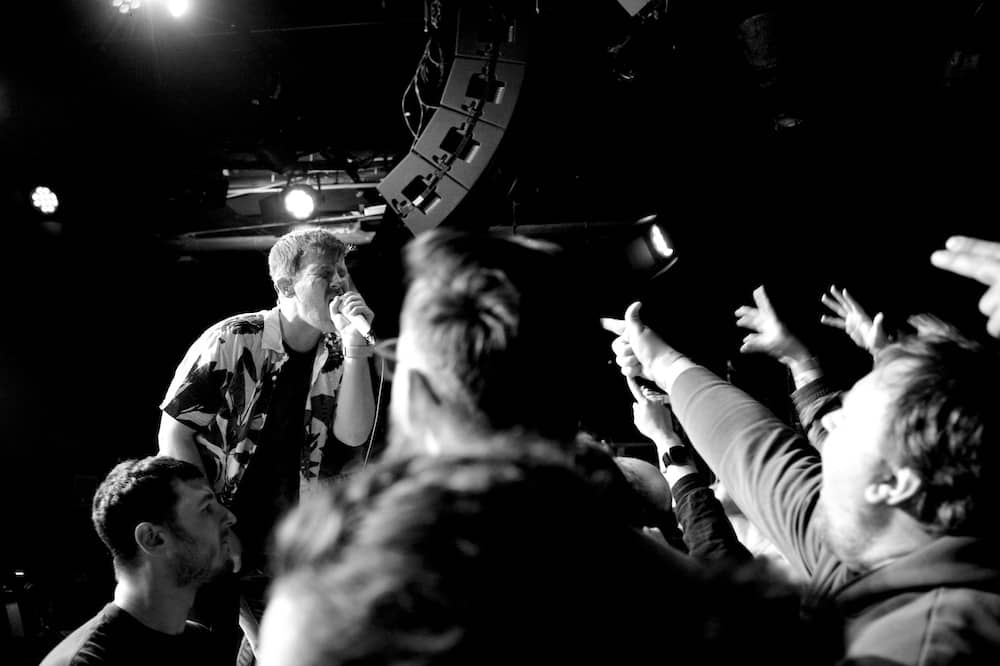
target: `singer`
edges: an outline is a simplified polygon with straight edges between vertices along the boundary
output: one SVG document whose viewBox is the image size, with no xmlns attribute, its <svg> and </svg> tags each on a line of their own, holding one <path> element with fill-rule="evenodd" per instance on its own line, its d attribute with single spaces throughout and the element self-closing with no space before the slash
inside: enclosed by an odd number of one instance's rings
<svg viewBox="0 0 1000 666">
<path fill-rule="evenodd" d="M 359 458 L 343 448 L 363 445 L 371 431 L 375 409 L 369 365 L 372 347 L 368 334 L 374 314 L 353 285 L 344 262 L 346 247 L 332 232 L 319 228 L 294 231 L 279 238 L 267 259 L 278 305 L 270 310 L 231 317 L 207 329 L 191 347 L 181 363 L 160 407 L 162 413 L 158 439 L 160 454 L 185 460 L 201 467 L 221 501 L 237 516 L 234 531 L 242 543 L 242 575 L 238 588 L 256 617 L 263 611 L 263 592 L 270 577 L 266 554 L 269 535 L 278 518 L 302 496 L 318 488 L 324 454 L 349 463 L 338 469 L 323 464 L 323 477 L 348 473 Z M 251 647 L 254 643 L 253 623 L 244 606 L 240 619 Z M 236 598 L 230 593 L 231 603 L 223 603 L 235 634 Z"/>
</svg>

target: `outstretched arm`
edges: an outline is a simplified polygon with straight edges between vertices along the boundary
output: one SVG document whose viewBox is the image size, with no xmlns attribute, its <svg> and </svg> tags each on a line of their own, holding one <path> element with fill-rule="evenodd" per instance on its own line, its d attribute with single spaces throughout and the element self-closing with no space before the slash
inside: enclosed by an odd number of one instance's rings
<svg viewBox="0 0 1000 666">
<path fill-rule="evenodd" d="M 605 321 L 605 328 L 620 335 L 612 345 L 623 374 L 628 377 L 643 376 L 650 378 L 671 395 L 677 408 L 677 415 L 694 446 L 730 491 L 738 506 L 781 550 L 800 574 L 807 575 L 816 565 L 822 546 L 810 519 L 819 492 L 820 472 L 819 457 L 803 438 L 748 395 L 695 364 L 671 347 L 642 321 L 639 315 L 640 304 L 634 302 L 626 312 L 624 321 Z"/>
</svg>

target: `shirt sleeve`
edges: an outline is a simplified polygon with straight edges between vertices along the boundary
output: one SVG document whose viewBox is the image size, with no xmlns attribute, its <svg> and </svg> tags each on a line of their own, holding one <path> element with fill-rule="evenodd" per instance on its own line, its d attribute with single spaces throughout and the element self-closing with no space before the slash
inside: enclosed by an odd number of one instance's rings
<svg viewBox="0 0 1000 666">
<path fill-rule="evenodd" d="M 798 572 L 807 577 L 815 570 L 820 554 L 820 541 L 810 522 L 820 494 L 821 468 L 818 452 L 798 433 L 745 393 L 701 367 L 693 367 L 683 372 L 674 384 L 672 396 L 678 417 L 695 447 L 726 486 L 734 500 L 744 513 L 780 550 Z"/>
<path fill-rule="evenodd" d="M 190 347 L 178 368 L 159 409 L 188 426 L 199 431 L 206 429 L 214 418 L 225 406 L 224 388 L 229 374 L 224 359 L 228 351 L 227 340 L 216 327 L 207 331 Z"/>
<path fill-rule="evenodd" d="M 694 473 L 681 478 L 672 489 L 676 503 L 676 513 L 683 529 L 683 537 L 689 553 L 695 559 L 703 563 L 708 563 L 720 561 L 741 562 L 753 560 L 753 556 L 739 540 L 732 525 L 721 504 L 708 484 L 704 474 Z"/>
<path fill-rule="evenodd" d="M 841 404 L 842 392 L 830 386 L 822 376 L 812 381 L 793 392 L 791 396 L 797 412 L 800 422 L 810 441 L 818 450 L 822 450 L 822 445 L 827 433 L 822 424 L 822 417 L 839 408 Z"/>
</svg>

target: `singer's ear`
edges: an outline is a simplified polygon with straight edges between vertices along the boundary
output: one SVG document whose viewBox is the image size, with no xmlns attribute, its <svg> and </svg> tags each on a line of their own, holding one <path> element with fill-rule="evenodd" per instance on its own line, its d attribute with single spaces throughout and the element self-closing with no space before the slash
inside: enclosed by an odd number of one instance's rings
<svg viewBox="0 0 1000 666">
<path fill-rule="evenodd" d="M 293 281 L 288 277 L 279 277 L 274 284 L 276 292 L 281 295 L 291 299 L 294 295 Z"/>
</svg>

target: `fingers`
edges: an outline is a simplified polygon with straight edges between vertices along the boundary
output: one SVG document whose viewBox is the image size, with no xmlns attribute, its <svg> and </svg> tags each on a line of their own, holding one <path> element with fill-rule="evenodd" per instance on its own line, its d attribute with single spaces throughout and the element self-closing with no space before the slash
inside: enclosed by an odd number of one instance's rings
<svg viewBox="0 0 1000 666">
<path fill-rule="evenodd" d="M 624 319 L 627 325 L 632 325 L 637 326 L 641 329 L 643 326 L 640 316 L 641 302 L 633 302 L 626 310 Z"/>
<path fill-rule="evenodd" d="M 846 330 L 846 324 L 843 318 L 834 317 L 823 315 L 820 319 L 822 324 L 843 330 Z"/>
<path fill-rule="evenodd" d="M 995 284 L 989 288 L 980 300 L 979 304 L 979 308 L 982 313 L 988 317 L 987 330 L 991 336 L 996 337 L 1000 336 L 1000 284 Z"/>
<path fill-rule="evenodd" d="M 835 313 L 842 319 L 847 317 L 846 307 L 840 303 L 840 301 L 833 298 L 827 294 L 825 292 L 821 297 L 822 304 Z M 836 296 L 835 288 L 831 287 L 831 292 Z"/>
<path fill-rule="evenodd" d="M 634 355 L 628 342 L 624 337 L 617 337 L 612 343 L 611 347 L 616 356 L 625 356 Z"/>
<path fill-rule="evenodd" d="M 600 320 L 602 328 L 607 331 L 619 336 L 623 335 L 625 331 L 625 320 L 603 317 Z"/>
<path fill-rule="evenodd" d="M 739 349 L 740 353 L 746 354 L 761 351 L 761 346 L 759 342 L 759 335 L 755 334 L 750 334 L 745 336 Z"/>
<path fill-rule="evenodd" d="M 841 290 L 841 294 L 843 301 L 847 305 L 848 309 L 852 309 L 855 311 L 865 319 L 869 318 L 867 314 L 858 302 L 849 295 L 846 288 Z"/>
<path fill-rule="evenodd" d="M 634 377 L 643 376 L 641 364 L 624 337 L 618 337 L 612 343 L 612 350 L 616 355 L 615 361 L 619 366 L 623 375 L 629 378 Z"/>
<path fill-rule="evenodd" d="M 759 310 L 769 312 L 773 310 L 768 297 L 763 286 L 758 286 L 753 292 L 753 298 Z"/>
<path fill-rule="evenodd" d="M 633 377 L 626 377 L 626 382 L 633 396 L 637 403 L 647 402 L 647 400 L 641 388 L 637 382 Z"/>
<path fill-rule="evenodd" d="M 990 335 L 995 338 L 1000 338 L 1000 311 L 997 311 L 988 321 L 987 326 L 987 330 Z"/>
<path fill-rule="evenodd" d="M 347 292 L 341 296 L 334 299 L 335 301 L 339 299 L 337 311 L 345 315 L 352 315 L 362 317 L 367 320 L 370 324 L 374 317 L 374 312 L 357 292 Z M 333 302 L 331 302 L 331 309 L 333 306 Z"/>
<path fill-rule="evenodd" d="M 960 253 L 966 253 L 989 258 L 1000 260 L 1000 243 L 970 237 L 960 236 L 952 236 L 946 242 L 945 247 L 950 251 Z"/>
<path fill-rule="evenodd" d="M 643 395 L 649 403 L 654 403 L 664 405 L 670 404 L 670 400 L 668 395 L 664 393 L 658 393 L 646 387 L 640 387 Z"/>
<path fill-rule="evenodd" d="M 990 285 L 1000 281 L 1000 259 L 993 258 L 988 256 L 947 250 L 938 250 L 931 255 L 931 263 L 937 267 L 978 281 L 983 284 Z"/>
<path fill-rule="evenodd" d="M 760 312 L 756 309 L 748 306 L 742 306 L 735 311 L 737 318 L 736 324 L 740 327 L 756 330 L 760 330 L 759 321 Z"/>
</svg>

